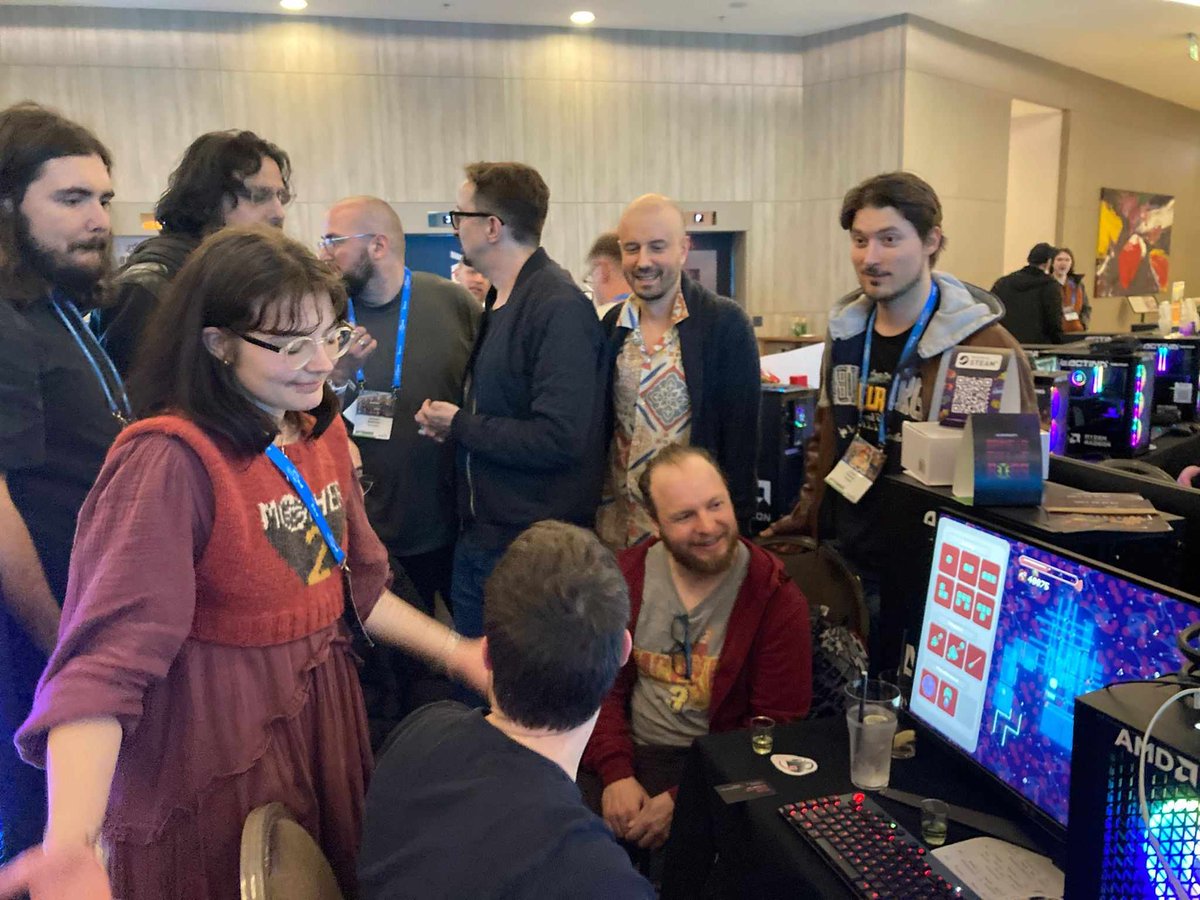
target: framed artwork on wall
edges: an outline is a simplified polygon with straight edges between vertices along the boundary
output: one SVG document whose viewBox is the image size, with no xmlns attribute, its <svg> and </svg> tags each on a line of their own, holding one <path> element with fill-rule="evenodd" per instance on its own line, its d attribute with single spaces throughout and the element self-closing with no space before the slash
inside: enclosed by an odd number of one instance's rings
<svg viewBox="0 0 1200 900">
<path fill-rule="evenodd" d="M 1169 257 L 1174 211 L 1174 196 L 1108 188 L 1101 188 L 1096 273 L 1094 296 L 1099 297 L 1154 294 L 1167 290 L 1169 282 Z"/>
</svg>

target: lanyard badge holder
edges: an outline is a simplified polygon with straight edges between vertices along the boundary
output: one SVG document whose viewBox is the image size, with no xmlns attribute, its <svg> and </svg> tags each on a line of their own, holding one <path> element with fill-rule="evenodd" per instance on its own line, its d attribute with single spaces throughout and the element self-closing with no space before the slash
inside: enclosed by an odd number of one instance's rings
<svg viewBox="0 0 1200 900">
<path fill-rule="evenodd" d="M 935 281 L 924 307 L 912 329 L 891 377 L 885 408 L 879 412 L 878 444 L 874 445 L 856 433 L 845 454 L 824 481 L 851 503 L 858 503 L 874 484 L 883 470 L 886 460 L 887 418 L 895 404 L 899 383 L 899 375 L 906 367 L 937 306 L 939 292 Z M 859 374 L 858 408 L 860 421 L 865 407 L 872 344 L 877 311 L 877 307 L 872 311 L 867 324 L 862 363 Z"/>
<path fill-rule="evenodd" d="M 395 404 L 401 386 L 403 357 L 405 352 L 407 327 L 411 294 L 411 272 L 406 266 L 398 319 L 392 386 L 390 391 L 365 390 L 365 371 L 360 367 L 356 375 L 358 387 L 358 398 L 343 413 L 353 424 L 352 436 L 384 440 L 390 439 L 394 422 Z M 356 324 L 352 300 L 347 310 L 350 323 Z"/>
<path fill-rule="evenodd" d="M 340 571 L 344 590 L 344 601 L 343 618 L 355 636 L 365 641 L 369 648 L 375 644 L 367 633 L 354 601 L 351 573 L 346 554 L 334 535 L 331 527 L 321 511 L 309 486 L 295 465 L 280 448 L 272 444 L 266 448 L 266 455 L 288 482 L 300 499 L 323 538 Z"/>
<path fill-rule="evenodd" d="M 54 312 L 74 339 L 93 371 L 104 393 L 110 412 L 123 428 L 132 422 L 133 416 L 130 403 L 122 380 L 111 359 L 87 326 L 74 303 L 65 297 L 55 296 L 52 301 Z"/>
</svg>

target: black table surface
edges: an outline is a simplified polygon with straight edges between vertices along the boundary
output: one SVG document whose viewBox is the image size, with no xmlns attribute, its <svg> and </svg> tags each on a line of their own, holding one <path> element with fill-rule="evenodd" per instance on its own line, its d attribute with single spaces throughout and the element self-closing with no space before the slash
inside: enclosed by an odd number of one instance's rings
<svg viewBox="0 0 1200 900">
<path fill-rule="evenodd" d="M 815 896 L 825 898 L 850 898 L 854 896 L 834 871 L 781 817 L 777 809 L 788 802 L 856 791 L 849 779 L 849 738 L 844 716 L 837 716 L 776 727 L 773 752 L 797 754 L 817 761 L 817 771 L 800 777 L 782 774 L 768 758 L 752 752 L 748 731 L 701 737 L 693 745 L 679 790 L 667 855 L 662 898 Z M 936 797 L 966 808 L 1003 815 L 1011 811 L 998 788 L 934 738 L 919 735 L 917 756 L 908 760 L 893 760 L 889 786 L 925 797 Z M 728 805 L 715 793 L 714 786 L 748 779 L 764 779 L 777 794 Z M 873 793 L 871 797 L 913 835 L 920 836 L 919 811 Z M 1057 849 L 1045 844 L 1047 836 L 1010 817 L 1029 842 L 1049 854 Z M 981 835 L 973 828 L 951 821 L 948 830 L 949 844 Z M 710 866 L 714 851 L 720 857 L 718 866 Z"/>
</svg>

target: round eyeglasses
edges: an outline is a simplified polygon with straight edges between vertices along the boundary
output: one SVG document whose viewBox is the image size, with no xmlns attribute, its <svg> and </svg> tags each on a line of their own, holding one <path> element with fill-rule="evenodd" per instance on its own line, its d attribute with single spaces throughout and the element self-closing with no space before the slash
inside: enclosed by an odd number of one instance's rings
<svg viewBox="0 0 1200 900">
<path fill-rule="evenodd" d="M 372 238 L 376 237 L 378 233 L 356 233 L 347 235 L 326 234 L 320 237 L 316 243 L 319 250 L 330 251 L 337 245 L 348 240 L 360 238 Z"/>
<path fill-rule="evenodd" d="M 248 343 L 280 354 L 290 368 L 297 370 L 302 369 L 315 357 L 318 345 L 324 346 L 326 354 L 330 360 L 335 361 L 343 356 L 349 349 L 353 334 L 353 326 L 343 323 L 332 328 L 322 337 L 302 336 L 294 338 L 281 345 L 276 345 L 241 332 L 232 332 Z"/>
<path fill-rule="evenodd" d="M 234 192 L 248 201 L 251 205 L 260 206 L 268 203 L 273 199 L 277 199 L 281 206 L 288 206 L 295 198 L 294 193 L 288 188 L 277 189 L 266 187 L 253 187 L 242 184 L 234 188 Z"/>
</svg>

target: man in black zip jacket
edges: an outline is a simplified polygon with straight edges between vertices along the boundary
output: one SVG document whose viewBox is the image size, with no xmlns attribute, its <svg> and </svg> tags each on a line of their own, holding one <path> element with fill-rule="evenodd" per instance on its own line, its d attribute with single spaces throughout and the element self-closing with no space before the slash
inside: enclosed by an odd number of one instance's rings
<svg viewBox="0 0 1200 900">
<path fill-rule="evenodd" d="M 537 171 L 520 163 L 476 163 L 468 166 L 451 219 L 466 256 L 492 283 L 466 375 L 463 407 L 443 401 L 426 400 L 416 416 L 421 432 L 437 440 L 454 440 L 457 450 L 459 512 L 464 524 L 456 545 L 452 586 L 454 622 L 458 632 L 473 638 L 483 634 L 483 584 L 511 541 L 533 522 L 552 518 L 591 528 L 598 504 L 606 445 L 604 435 L 608 372 L 602 332 L 593 307 L 566 272 L 539 247 L 550 191 Z"/>
</svg>

